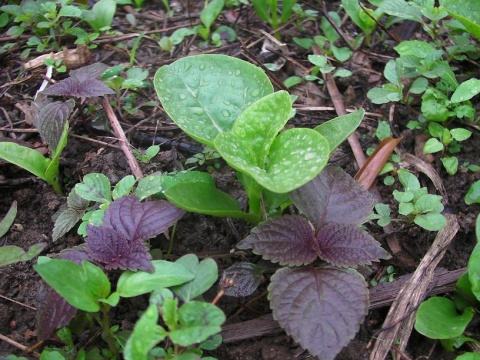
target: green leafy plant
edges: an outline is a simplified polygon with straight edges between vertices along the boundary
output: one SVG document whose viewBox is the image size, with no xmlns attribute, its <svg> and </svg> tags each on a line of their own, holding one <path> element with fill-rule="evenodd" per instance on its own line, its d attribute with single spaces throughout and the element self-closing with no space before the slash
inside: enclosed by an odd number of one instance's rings
<svg viewBox="0 0 480 360">
<path fill-rule="evenodd" d="M 205 6 L 202 10 L 200 14 L 200 18 L 202 25 L 197 29 L 198 33 L 203 39 L 207 41 L 210 37 L 211 31 L 211 27 L 223 9 L 225 4 L 224 5 L 224 0 L 205 0 Z"/>
<path fill-rule="evenodd" d="M 399 214 L 406 216 L 419 226 L 429 231 L 437 231 L 443 228 L 446 223 L 445 217 L 441 214 L 444 209 L 442 202 L 442 197 L 439 195 L 428 194 L 428 188 L 421 187 L 417 177 L 405 169 L 398 170 L 398 178 L 403 187 L 403 191 L 394 190 L 393 194 L 394 198 L 399 204 L 398 210 Z"/>
<path fill-rule="evenodd" d="M 432 297 L 422 303 L 417 311 L 415 323 L 415 328 L 418 332 L 427 337 L 432 339 L 439 340 L 444 348 L 450 351 L 461 348 L 465 343 L 479 343 L 478 339 L 466 334 L 466 330 L 473 318 L 479 306 L 480 296 L 480 246 L 478 242 L 480 239 L 480 215 L 476 221 L 476 233 L 477 243 L 469 259 L 467 267 L 467 272 L 458 279 L 455 292 L 451 297 L 442 297 L 438 296 Z M 467 353 L 456 359 L 476 359 Z"/>
<path fill-rule="evenodd" d="M 249 214 L 243 213 L 237 204 L 234 214 L 221 206 L 214 210 L 212 201 L 208 199 L 208 207 L 204 201 L 208 198 L 219 200 L 218 205 L 222 203 L 220 192 L 210 183 L 199 182 L 175 185 L 165 192 L 166 197 L 176 205 L 190 211 L 226 216 L 244 217 L 257 222 L 263 217 L 261 207 L 262 200 L 267 193 L 287 193 L 313 179 L 324 167 L 331 151 L 339 145 L 361 122 L 364 112 L 360 111 L 331 120 L 313 129 L 298 128 L 281 131 L 289 119 L 294 115 L 291 98 L 286 91 L 273 92 L 273 87 L 266 75 L 261 69 L 241 60 L 221 55 L 199 55 L 178 60 L 172 64 L 159 69 L 155 75 L 154 86 L 165 110 L 176 124 L 192 137 L 216 150 L 228 164 L 238 171 L 239 178 L 246 190 L 249 201 Z M 227 92 L 221 90 L 224 83 L 231 84 L 232 90 Z M 205 192 L 208 185 L 211 197 Z"/>
<path fill-rule="evenodd" d="M 0 158 L 18 166 L 33 174 L 51 185 L 56 192 L 61 193 L 61 187 L 59 179 L 59 166 L 61 154 L 67 144 L 69 124 L 67 120 L 74 107 L 74 102 L 71 100 L 64 102 L 55 102 L 36 104 L 39 108 L 35 117 L 38 129 L 43 140 L 48 146 L 50 153 L 50 157 L 48 158 L 42 155 L 39 151 L 11 142 L 0 142 Z"/>
<path fill-rule="evenodd" d="M 278 0 L 252 0 L 251 2 L 253 6 L 258 17 L 270 25 L 275 32 L 280 26 L 288 21 L 293 13 L 293 8 L 297 0 L 285 0 L 280 3 Z M 276 36 L 280 36 L 277 33 Z"/>
<path fill-rule="evenodd" d="M 32 0 L 19 4 L 10 4 L 0 7 L 0 16 L 6 17 L 14 23 L 8 30 L 6 34 L 17 37 L 28 31 L 32 34 L 27 42 L 28 48 L 22 52 L 22 57 L 27 57 L 31 49 L 34 48 L 39 52 L 43 52 L 50 48 L 59 49 L 58 35 L 70 35 L 76 38 L 75 43 L 80 45 L 89 44 L 103 31 L 107 30 L 111 25 L 116 8 L 116 4 L 115 0 L 99 0 L 91 9 L 87 9 L 83 6 L 74 4 L 71 0 L 63 1 L 54 1 Z M 89 24 L 95 33 L 91 33 L 83 28 L 81 22 Z"/>
<path fill-rule="evenodd" d="M 349 16 L 356 25 L 368 36 L 375 30 L 377 26 L 377 22 L 383 14 L 380 9 L 372 10 L 361 6 L 359 0 L 342 0 L 342 5 Z"/>
<path fill-rule="evenodd" d="M 156 260 L 152 262 L 153 268 L 152 273 L 140 271 L 126 271 L 121 274 L 114 291 L 107 275 L 101 268 L 86 260 L 83 251 L 71 249 L 69 253 L 60 254 L 61 258 L 51 258 L 41 257 L 35 266 L 36 270 L 49 287 L 46 292 L 41 293 L 43 300 L 50 299 L 48 303 L 42 300 L 37 323 L 37 331 L 42 339 L 47 339 L 57 327 L 65 326 L 75 315 L 77 309 L 92 317 L 102 329 L 102 336 L 109 349 L 102 349 L 103 353 L 107 352 L 110 358 L 116 358 L 120 352 L 128 360 L 147 360 L 150 356 L 161 357 L 174 357 L 192 355 L 200 356 L 204 350 L 211 350 L 220 345 L 222 339 L 219 334 L 225 317 L 221 309 L 214 305 L 197 299 L 215 283 L 218 277 L 217 264 L 211 259 L 200 260 L 193 254 L 183 256 L 174 262 Z M 133 331 L 124 330 L 120 332 L 117 325 L 113 326 L 110 309 L 117 306 L 121 299 L 139 296 L 145 294 L 150 294 L 150 304 L 135 325 Z M 76 347 L 70 331 L 63 329 L 63 334 L 68 333 L 67 341 L 71 355 L 80 354 L 90 350 Z M 57 350 L 63 357 L 65 349 L 59 348 L 50 348 L 41 354 Z M 45 316 L 55 310 L 54 316 Z M 54 292 L 60 295 L 52 298 Z"/>
</svg>

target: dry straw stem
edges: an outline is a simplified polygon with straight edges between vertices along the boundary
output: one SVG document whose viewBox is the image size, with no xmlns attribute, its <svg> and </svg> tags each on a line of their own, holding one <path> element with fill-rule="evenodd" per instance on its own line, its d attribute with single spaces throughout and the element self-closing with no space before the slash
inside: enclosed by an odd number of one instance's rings
<svg viewBox="0 0 480 360">
<path fill-rule="evenodd" d="M 455 215 L 448 214 L 446 226 L 438 233 L 432 245 L 420 263 L 410 279 L 401 289 L 398 294 L 390 309 L 370 356 L 370 360 L 385 360 L 391 350 L 393 345 L 397 343 L 399 352 L 404 352 L 406 348 L 415 320 L 415 313 L 420 303 L 424 300 L 428 293 L 434 277 L 434 273 L 435 269 L 445 254 L 448 247 L 459 229 L 459 225 Z"/>
</svg>

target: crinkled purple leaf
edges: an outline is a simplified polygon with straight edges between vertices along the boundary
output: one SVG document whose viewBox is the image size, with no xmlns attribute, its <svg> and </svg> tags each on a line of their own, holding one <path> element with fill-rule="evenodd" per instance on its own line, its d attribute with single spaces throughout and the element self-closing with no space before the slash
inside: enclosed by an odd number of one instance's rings
<svg viewBox="0 0 480 360">
<path fill-rule="evenodd" d="M 91 79 L 97 79 L 101 77 L 101 76 L 109 67 L 108 65 L 98 62 L 93 64 L 84 66 L 75 70 L 70 71 L 70 76 L 75 78 L 79 81 L 83 81 Z"/>
<path fill-rule="evenodd" d="M 126 196 L 112 202 L 105 215 L 103 224 L 114 229 L 127 238 L 132 239 L 140 239 L 145 240 L 164 232 L 184 215 L 184 211 L 164 200 L 140 202 L 135 196 Z"/>
<path fill-rule="evenodd" d="M 300 211 L 303 213 L 318 227 L 331 222 L 345 224 L 360 224 L 372 212 L 374 203 L 373 197 L 356 182 L 353 178 L 340 168 L 336 167 L 328 167 L 319 175 L 315 179 L 291 193 L 291 199 Z"/>
<path fill-rule="evenodd" d="M 80 97 L 84 98 L 89 97 L 96 97 L 115 93 L 114 91 L 105 85 L 102 81 L 98 79 L 103 72 L 107 67 L 106 65 L 99 63 L 95 63 L 70 72 L 70 77 L 60 81 L 50 86 L 43 91 L 44 95 L 65 96 Z"/>
<path fill-rule="evenodd" d="M 52 336 L 56 329 L 66 326 L 75 315 L 76 313 L 76 309 L 65 301 L 63 297 L 62 297 L 51 288 L 42 282 L 39 289 L 37 297 L 37 308 L 36 325 L 37 337 L 41 340 L 46 340 Z M 57 257 L 73 261 L 78 264 L 85 260 L 88 260 L 88 256 L 85 250 L 85 247 L 81 245 L 72 248 L 68 248 L 57 254 Z"/>
<path fill-rule="evenodd" d="M 143 241 L 166 231 L 172 225 L 183 216 L 184 212 L 164 200 L 141 202 L 134 196 L 126 196 L 113 201 L 106 212 L 103 221 L 103 225 L 99 227 L 89 226 L 86 242 L 89 256 L 94 260 L 104 265 L 106 269 L 123 269 L 152 271 L 153 267 L 150 262 L 150 255 Z"/>
<path fill-rule="evenodd" d="M 113 229 L 105 226 L 97 227 L 89 225 L 87 231 L 87 237 L 86 241 L 89 257 L 93 260 L 103 265 L 108 270 L 117 269 L 141 270 L 150 272 L 154 270 L 153 266 L 150 261 L 151 257 L 149 250 L 141 239 L 129 239 L 124 236 Z"/>
<path fill-rule="evenodd" d="M 314 232 L 312 227 L 308 221 L 301 216 L 295 215 L 287 215 L 268 221 L 256 227 L 251 231 L 250 235 L 241 241 L 236 247 L 243 249 L 252 248 L 254 253 L 260 255 L 265 259 L 283 265 L 299 265 L 308 264 L 314 261 L 317 257 L 314 248 Z"/>
<path fill-rule="evenodd" d="M 43 141 L 48 145 L 51 152 L 54 152 L 57 146 L 63 132 L 65 123 L 68 119 L 75 105 L 74 100 L 69 100 L 64 102 L 59 101 L 36 104 L 37 110 L 34 117 L 34 123 L 38 130 Z"/>
<path fill-rule="evenodd" d="M 57 329 L 67 325 L 76 314 L 76 309 L 70 305 L 58 294 L 52 289 L 52 288 L 42 283 L 38 292 L 37 299 L 36 327 L 37 337 L 41 340 L 46 340 L 50 338 Z"/>
<path fill-rule="evenodd" d="M 247 262 L 238 262 L 223 271 L 222 277 L 218 286 L 224 290 L 225 295 L 235 297 L 245 297 L 253 294 L 263 280 L 262 269 L 257 265 Z"/>
<path fill-rule="evenodd" d="M 353 270 L 346 270 L 330 267 L 320 268 L 281 268 L 272 276 L 269 288 L 269 298 L 274 317 L 288 334 L 305 349 L 321 360 L 333 360 L 340 351 L 355 335 L 368 310 L 369 296 L 367 285 L 362 276 Z"/>
<path fill-rule="evenodd" d="M 353 266 L 365 264 L 369 264 L 373 261 L 377 261 L 380 259 L 388 259 L 390 256 L 370 234 L 355 225 L 351 225 L 330 223 L 323 226 L 317 231 L 316 240 L 316 246 L 319 257 L 323 260 L 337 266 Z"/>
<path fill-rule="evenodd" d="M 79 98 L 96 97 L 112 94 L 114 94 L 114 91 L 105 85 L 101 80 L 95 79 L 90 79 L 83 81 L 78 81 L 76 78 L 70 77 L 53 84 L 43 91 L 44 94 L 54 96 L 81 97 Z"/>
</svg>

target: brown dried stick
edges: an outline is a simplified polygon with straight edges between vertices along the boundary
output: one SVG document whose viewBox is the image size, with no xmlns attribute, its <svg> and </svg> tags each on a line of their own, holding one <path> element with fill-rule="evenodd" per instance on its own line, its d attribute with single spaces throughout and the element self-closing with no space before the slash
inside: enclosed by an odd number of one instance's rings
<svg viewBox="0 0 480 360">
<path fill-rule="evenodd" d="M 134 176 L 138 179 L 143 178 L 143 173 L 139 165 L 137 160 L 134 156 L 130 148 L 130 145 L 115 113 L 109 102 L 108 96 L 103 98 L 103 104 L 104 108 L 113 130 L 116 137 L 118 138 L 120 147 L 124 153 L 127 159 L 128 164 Z"/>
<path fill-rule="evenodd" d="M 434 276 L 435 269 L 443 257 L 450 243 L 459 229 L 459 225 L 455 215 L 450 214 L 446 216 L 447 218 L 447 224 L 437 235 L 432 245 L 421 261 L 419 265 L 408 282 L 401 289 L 391 307 L 383 325 L 383 329 L 377 338 L 373 349 L 370 355 L 370 360 L 385 360 L 391 349 L 394 343 L 397 344 L 400 351 L 404 351 L 412 330 L 415 318 L 415 312 L 427 294 Z"/>
<path fill-rule="evenodd" d="M 327 89 L 329 93 L 336 111 L 339 116 L 347 114 L 343 100 L 342 96 L 340 93 L 333 77 L 331 74 L 325 74 L 324 77 L 326 83 Z M 356 132 L 354 132 L 348 137 L 348 141 L 353 153 L 359 168 L 362 168 L 366 161 L 366 157 L 363 151 Z"/>
</svg>

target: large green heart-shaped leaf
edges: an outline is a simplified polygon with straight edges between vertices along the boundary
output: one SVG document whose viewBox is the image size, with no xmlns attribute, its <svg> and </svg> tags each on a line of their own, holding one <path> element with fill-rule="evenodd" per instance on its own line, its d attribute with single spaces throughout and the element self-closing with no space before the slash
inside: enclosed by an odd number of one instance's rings
<svg viewBox="0 0 480 360">
<path fill-rule="evenodd" d="M 169 65 L 161 67 L 155 74 L 154 85 L 158 96 L 165 110 L 174 122 L 187 133 L 197 140 L 208 145 L 212 145 L 215 138 L 218 134 L 231 128 L 233 123 L 243 110 L 257 100 L 273 92 L 273 88 L 266 74 L 260 68 L 242 60 L 223 55 L 198 55 L 180 59 Z"/>
<path fill-rule="evenodd" d="M 242 113 L 235 123 L 231 131 L 219 134 L 215 140 L 215 148 L 229 164 L 236 169 L 247 174 L 253 178 L 261 185 L 272 192 L 283 193 L 291 191 L 301 186 L 315 177 L 323 168 L 326 164 L 330 150 L 328 141 L 317 131 L 310 129 L 297 128 L 288 130 L 277 136 L 278 133 L 292 115 L 291 100 L 287 92 L 281 91 L 262 98 L 253 104 Z"/>
</svg>

